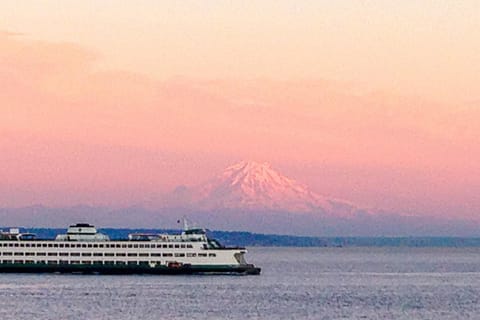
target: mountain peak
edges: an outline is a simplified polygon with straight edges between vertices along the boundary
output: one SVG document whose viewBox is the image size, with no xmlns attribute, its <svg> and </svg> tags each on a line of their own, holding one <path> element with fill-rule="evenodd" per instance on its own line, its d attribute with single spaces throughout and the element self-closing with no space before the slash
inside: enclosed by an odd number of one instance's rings
<svg viewBox="0 0 480 320">
<path fill-rule="evenodd" d="M 224 172 L 241 170 L 245 172 L 250 171 L 254 171 L 258 172 L 266 170 L 272 170 L 270 163 L 266 162 L 260 163 L 261 162 L 242 160 L 244 161 L 239 162 L 228 167 L 223 171 L 226 171 Z"/>
<path fill-rule="evenodd" d="M 243 161 L 228 167 L 216 178 L 217 182 L 220 181 L 224 182 L 229 181 L 232 186 L 240 184 L 247 184 L 251 185 L 255 184 L 270 185 L 285 183 L 290 183 L 289 179 L 281 175 L 271 167 L 270 163 L 261 163 L 253 161 Z"/>
<path fill-rule="evenodd" d="M 259 210 L 321 214 L 326 215 L 332 214 L 343 216 L 350 216 L 354 207 L 346 202 L 331 199 L 318 195 L 305 185 L 283 175 L 276 170 L 267 162 L 248 161 L 244 160 L 228 167 L 212 179 L 203 184 L 189 188 L 184 188 L 180 191 L 174 192 L 176 198 L 182 204 L 188 203 L 188 206 L 196 209 L 209 210 L 235 209 L 243 211 Z"/>
</svg>

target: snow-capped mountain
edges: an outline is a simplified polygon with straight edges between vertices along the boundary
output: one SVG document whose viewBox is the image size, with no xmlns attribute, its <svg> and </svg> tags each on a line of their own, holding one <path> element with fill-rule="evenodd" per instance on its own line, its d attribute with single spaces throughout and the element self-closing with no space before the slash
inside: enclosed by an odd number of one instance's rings
<svg viewBox="0 0 480 320">
<path fill-rule="evenodd" d="M 329 198 L 319 195 L 312 191 L 306 186 L 281 174 L 272 168 L 270 164 L 251 161 L 243 161 L 227 168 L 221 173 L 206 183 L 193 187 L 180 187 L 175 190 L 174 194 L 177 204 L 205 210 L 232 209 L 277 211 L 307 213 L 315 213 L 327 216 L 348 217 L 363 212 L 348 202 Z"/>
</svg>

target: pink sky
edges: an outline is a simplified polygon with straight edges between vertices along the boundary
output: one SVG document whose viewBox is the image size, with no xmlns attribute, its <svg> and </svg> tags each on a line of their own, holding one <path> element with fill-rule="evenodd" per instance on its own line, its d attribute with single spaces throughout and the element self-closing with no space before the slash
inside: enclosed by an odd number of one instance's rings
<svg viewBox="0 0 480 320">
<path fill-rule="evenodd" d="M 39 203 L 54 206 L 85 204 L 121 206 L 139 203 L 182 184 L 197 184 L 234 162 L 244 159 L 267 161 L 284 173 L 307 184 L 320 193 L 349 200 L 362 206 L 382 208 L 410 213 L 476 217 L 480 211 L 480 78 L 480 9 L 477 1 L 426 1 L 421 3 L 388 1 L 347 1 L 336 4 L 320 1 L 299 5 L 296 1 L 234 2 L 220 4 L 213 2 L 160 2 L 143 0 L 138 2 L 57 1 L 27 2 L 4 1 L 0 6 L 0 71 L 0 207 L 23 206 Z"/>
</svg>

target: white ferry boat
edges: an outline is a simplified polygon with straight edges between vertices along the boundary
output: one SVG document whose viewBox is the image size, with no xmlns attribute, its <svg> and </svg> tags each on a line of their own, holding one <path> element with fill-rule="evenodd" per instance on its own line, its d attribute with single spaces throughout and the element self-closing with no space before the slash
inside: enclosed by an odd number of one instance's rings
<svg viewBox="0 0 480 320">
<path fill-rule="evenodd" d="M 256 275 L 260 273 L 261 269 L 251 264 L 247 264 L 244 257 L 247 251 L 241 247 L 226 247 L 222 245 L 215 239 L 208 238 L 205 230 L 200 228 L 188 228 L 186 224 L 182 233 L 177 235 L 163 234 L 130 234 L 126 240 L 110 240 L 108 236 L 98 232 L 94 226 L 87 224 L 76 224 L 69 227 L 66 234 L 57 235 L 54 240 L 48 240 L 36 239 L 34 234 L 28 233 L 20 233 L 19 229 L 11 229 L 6 232 L 0 232 L 0 272 L 31 273 L 54 272 L 65 273 L 122 274 L 250 274 Z"/>
</svg>

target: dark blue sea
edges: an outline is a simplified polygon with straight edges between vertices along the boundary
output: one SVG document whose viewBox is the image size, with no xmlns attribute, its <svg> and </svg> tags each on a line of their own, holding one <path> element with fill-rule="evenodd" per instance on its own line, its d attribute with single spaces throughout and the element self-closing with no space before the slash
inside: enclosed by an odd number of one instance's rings
<svg viewBox="0 0 480 320">
<path fill-rule="evenodd" d="M 135 276 L 0 274 L 0 319 L 204 319 L 480 319 L 480 248 L 280 248 L 271 248 L 251 248 L 248 255 L 249 261 L 262 267 L 262 275 L 255 276 Z"/>
</svg>

